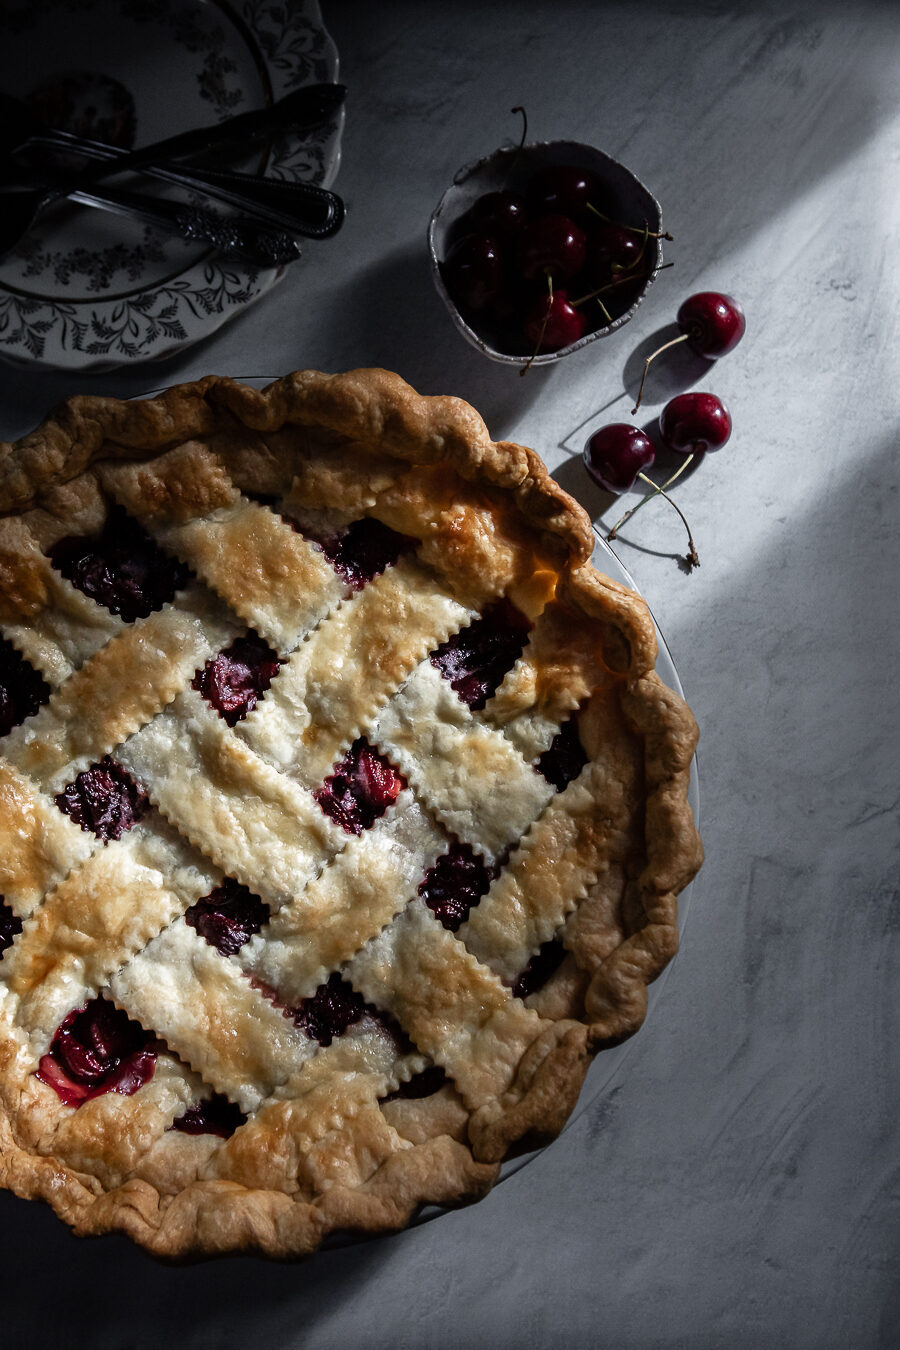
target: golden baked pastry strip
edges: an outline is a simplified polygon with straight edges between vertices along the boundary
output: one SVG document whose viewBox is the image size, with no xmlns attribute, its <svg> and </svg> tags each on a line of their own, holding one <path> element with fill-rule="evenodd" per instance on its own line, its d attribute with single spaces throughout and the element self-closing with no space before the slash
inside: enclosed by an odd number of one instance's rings
<svg viewBox="0 0 900 1350">
<path fill-rule="evenodd" d="M 132 736 L 116 752 L 117 759 L 143 783 L 150 798 L 167 819 L 227 875 L 235 878 L 277 908 L 301 892 L 308 882 L 346 842 L 346 834 L 323 814 L 310 793 L 285 775 L 280 774 L 245 745 L 195 690 L 189 689 L 175 699 L 173 705 Z"/>
<path fill-rule="evenodd" d="M 371 1175 L 392 1153 L 409 1147 L 384 1118 L 378 1101 L 427 1065 L 421 1054 L 399 1050 L 394 1038 L 366 1016 L 327 1047 L 320 1048 L 287 1085 L 276 1090 L 272 1097 L 212 1155 L 202 1169 L 202 1177 L 227 1179 L 254 1186 L 271 1186 L 291 1193 L 304 1192 L 311 1195 L 335 1185 L 357 1185 Z"/>
<path fill-rule="evenodd" d="M 71 867 L 76 866 L 91 854 L 98 844 L 94 836 L 81 830 L 29 779 L 0 756 L 0 893 L 19 918 L 26 918 L 41 902 L 46 894 L 63 879 Z"/>
<path fill-rule="evenodd" d="M 277 991 L 281 999 L 292 1004 L 312 995 L 318 987 L 393 920 L 415 894 L 427 870 L 446 846 L 446 836 L 434 826 L 411 792 L 406 789 L 371 828 L 350 839 L 341 853 L 292 901 L 275 913 L 263 931 L 250 940 L 239 954 L 242 967 Z"/>
<path fill-rule="evenodd" d="M 479 720 L 462 701 L 427 657 L 378 717 L 372 732 L 373 740 L 401 770 L 426 805 L 454 836 L 478 849 L 491 863 L 525 832 L 553 794 L 553 787 L 527 764 L 503 735 Z"/>
<path fill-rule="evenodd" d="M 96 994 L 112 975 L 187 908 L 216 885 L 218 879 L 193 867 L 177 847 L 146 833 L 139 825 L 122 839 L 96 851 L 68 875 L 24 924 L 23 931 L 8 959 L 7 986 L 15 1001 L 14 1020 L 30 1035 L 36 1057 L 47 1051 L 56 1029 L 69 1012 Z"/>
<path fill-rule="evenodd" d="M 184 562 L 243 619 L 281 653 L 290 652 L 340 600 L 347 590 L 320 550 L 268 508 L 240 496 L 216 457 L 204 448 L 188 443 L 169 452 L 148 465 L 107 465 L 102 471 L 103 482 L 130 514 L 142 522 L 164 548 Z M 197 513 L 197 493 L 207 510 Z"/>
<path fill-rule="evenodd" d="M 253 749 L 310 786 L 318 786 L 358 735 L 369 730 L 379 710 L 425 655 L 474 618 L 476 612 L 465 608 L 435 586 L 434 579 L 414 558 L 402 557 L 334 610 L 290 657 L 255 710 L 239 726 L 239 733 Z"/>
<path fill-rule="evenodd" d="M 345 972 L 355 987 L 369 1000 L 392 1014 L 420 1049 L 448 1072 L 469 1105 L 473 1108 L 507 1088 L 524 1049 L 540 1035 L 541 1021 L 435 919 L 421 900 L 416 899 L 348 964 Z"/>
<path fill-rule="evenodd" d="M 537 820 L 507 865 L 458 932 L 458 938 L 503 980 L 513 982 L 539 948 L 558 933 L 568 916 L 584 898 L 604 864 L 611 835 L 604 830 L 602 782 L 595 765 L 587 765 L 578 779 L 551 801 L 541 818 Z"/>
<path fill-rule="evenodd" d="M 246 1112 L 255 1110 L 276 1088 L 289 1080 L 318 1047 L 254 986 L 235 960 L 221 955 L 182 920 L 178 920 L 151 941 L 108 981 L 113 1000 L 144 1027 L 161 1036 L 175 1053 Z"/>
<path fill-rule="evenodd" d="M 485 721 L 501 730 L 526 760 L 533 761 L 549 747 L 561 724 L 597 686 L 609 687 L 611 679 L 598 658 L 603 645 L 599 625 L 552 599 L 535 619 L 523 651 L 486 705 L 482 715 Z"/>
<path fill-rule="evenodd" d="M 55 691 L 47 703 L 4 739 L 3 754 L 22 771 L 28 773 L 49 793 L 59 792 L 81 769 L 109 754 L 129 736 L 150 721 L 189 684 L 197 668 L 236 633 L 232 620 L 218 611 L 218 603 L 195 587 L 167 606 L 125 627 Z"/>
<path fill-rule="evenodd" d="M 85 595 L 54 568 L 23 518 L 0 518 L 0 627 L 7 638 L 43 676 L 52 688 L 59 686 L 84 662 L 124 629 L 124 621 Z"/>
</svg>

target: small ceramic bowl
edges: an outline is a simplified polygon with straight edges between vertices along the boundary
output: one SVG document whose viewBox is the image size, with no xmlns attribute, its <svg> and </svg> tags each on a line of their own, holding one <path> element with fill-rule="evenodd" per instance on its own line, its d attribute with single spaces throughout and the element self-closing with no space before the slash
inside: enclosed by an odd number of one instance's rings
<svg viewBox="0 0 900 1350">
<path fill-rule="evenodd" d="M 472 345 L 492 360 L 521 367 L 529 358 L 527 354 L 500 350 L 471 326 L 448 293 L 440 267 L 455 237 L 456 225 L 481 195 L 502 189 L 523 192 L 537 171 L 551 165 L 566 165 L 590 172 L 599 179 L 620 223 L 643 229 L 645 221 L 651 233 L 663 233 L 661 207 L 646 187 L 626 167 L 593 146 L 570 141 L 554 141 L 504 147 L 477 162 L 461 168 L 433 212 L 428 226 L 428 245 L 434 283 L 458 330 Z M 606 325 L 589 332 L 570 345 L 534 356 L 530 364 L 543 365 L 553 363 L 596 340 L 620 330 L 635 313 L 662 264 L 661 239 L 647 239 L 648 276 L 629 308 Z"/>
</svg>

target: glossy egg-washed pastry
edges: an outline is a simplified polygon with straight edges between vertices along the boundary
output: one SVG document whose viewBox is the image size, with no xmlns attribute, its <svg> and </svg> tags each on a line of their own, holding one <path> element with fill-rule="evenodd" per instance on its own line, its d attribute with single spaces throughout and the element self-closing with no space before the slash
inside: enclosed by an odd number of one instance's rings
<svg viewBox="0 0 900 1350">
<path fill-rule="evenodd" d="M 492 440 L 476 411 L 455 397 L 421 397 L 393 373 L 364 369 L 336 376 L 301 370 L 260 391 L 212 376 L 140 402 L 76 396 L 21 441 L 0 449 L 0 1182 L 22 1196 L 46 1199 L 79 1235 L 122 1230 L 156 1254 L 175 1257 L 252 1248 L 273 1256 L 305 1255 L 336 1230 L 380 1231 L 405 1225 L 423 1203 L 458 1204 L 486 1193 L 509 1152 L 555 1137 L 569 1116 L 593 1052 L 634 1033 L 645 1015 L 648 985 L 677 949 L 677 895 L 698 869 L 702 852 L 686 797 L 697 727 L 686 705 L 655 675 L 655 629 L 642 599 L 593 569 L 591 522 L 528 448 Z"/>
</svg>

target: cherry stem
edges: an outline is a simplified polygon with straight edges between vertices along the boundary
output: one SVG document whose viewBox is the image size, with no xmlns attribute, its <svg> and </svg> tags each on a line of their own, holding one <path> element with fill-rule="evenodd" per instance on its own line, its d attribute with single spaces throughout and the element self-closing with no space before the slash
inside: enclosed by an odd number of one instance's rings
<svg viewBox="0 0 900 1350">
<path fill-rule="evenodd" d="M 637 411 L 641 404 L 643 391 L 646 378 L 651 363 L 664 351 L 687 340 L 691 337 L 691 333 L 684 333 L 659 347 L 646 359 L 636 402 L 631 411 L 632 417 Z"/>
<path fill-rule="evenodd" d="M 540 349 L 549 319 L 553 300 L 553 285 L 551 272 L 548 270 L 546 273 L 548 285 L 548 298 L 546 312 L 534 350 L 527 362 L 519 371 L 519 376 L 524 376 L 534 361 Z"/>
<path fill-rule="evenodd" d="M 518 149 L 521 150 L 524 146 L 527 134 L 527 114 L 523 105 L 516 105 L 511 109 L 511 113 L 521 113 L 523 120 L 523 125 L 521 137 Z"/>
<path fill-rule="evenodd" d="M 613 281 L 569 302 L 574 308 L 618 286 L 632 282 L 643 280 L 656 273 L 646 272 L 636 274 L 631 272 L 624 272 Z M 660 266 L 656 271 L 660 271 L 674 266 L 674 263 L 667 263 Z"/>
<path fill-rule="evenodd" d="M 650 237 L 664 239 L 672 242 L 673 237 L 668 231 L 664 232 L 653 232 L 649 231 L 648 222 L 645 221 L 643 228 L 630 226 L 614 220 L 597 209 L 591 203 L 587 203 L 586 208 L 602 220 L 607 223 L 618 225 L 623 229 L 629 232 L 642 234 L 646 234 Z"/>
<path fill-rule="evenodd" d="M 684 473 L 694 459 L 694 451 L 684 459 L 678 470 L 661 485 L 655 484 L 651 479 L 641 472 L 637 476 L 652 489 L 632 508 L 628 510 L 612 528 L 607 535 L 608 542 L 614 540 L 620 527 L 654 497 L 661 495 L 672 505 L 681 518 L 687 530 L 690 550 L 689 558 L 693 565 L 699 565 L 699 560 L 687 520 L 675 501 L 665 491 Z"/>
<path fill-rule="evenodd" d="M 517 105 L 511 109 L 511 113 L 521 113 L 523 120 L 523 125 L 522 132 L 519 144 L 516 146 L 510 162 L 501 184 L 501 190 L 505 191 L 523 149 L 525 143 L 527 132 L 527 114 L 525 109 L 522 105 Z"/>
</svg>

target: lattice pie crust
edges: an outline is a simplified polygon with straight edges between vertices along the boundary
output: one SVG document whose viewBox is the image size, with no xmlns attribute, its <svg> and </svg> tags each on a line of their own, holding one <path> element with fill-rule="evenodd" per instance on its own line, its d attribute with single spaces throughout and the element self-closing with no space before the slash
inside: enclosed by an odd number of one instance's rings
<svg viewBox="0 0 900 1350">
<path fill-rule="evenodd" d="M 509 1151 L 555 1137 L 572 1109 L 592 1052 L 633 1033 L 644 1018 L 647 988 L 677 948 L 677 895 L 697 870 L 702 852 L 685 797 L 697 730 L 688 708 L 654 675 L 655 630 L 642 600 L 591 568 L 592 532 L 586 515 L 551 479 L 533 450 L 491 440 L 478 413 L 457 398 L 422 398 L 393 373 L 366 369 L 336 376 L 299 371 L 259 391 L 212 376 L 140 403 L 76 396 L 24 441 L 0 447 L 0 630 L 49 687 L 43 704 L 0 739 L 0 894 L 16 929 L 0 963 L 0 1181 L 21 1196 L 44 1198 L 81 1235 L 121 1229 L 156 1254 L 177 1257 L 247 1248 L 278 1256 L 307 1254 L 334 1230 L 398 1228 L 424 1203 L 457 1204 L 485 1194 Z M 190 572 L 170 601 L 129 622 L 68 581 L 49 555 L 63 537 L 98 534 L 112 509 L 123 511 Z M 134 1091 L 111 1090 L 68 1106 L 40 1069 L 65 1018 L 100 995 L 154 1035 L 153 1074 Z M 530 624 L 521 653 L 482 708 L 467 707 L 430 655 L 503 598 Z M 362 735 L 402 777 L 402 790 L 371 826 L 351 834 L 321 809 L 316 792 Z M 58 800 L 80 772 L 110 756 L 153 803 L 132 829 L 104 841 L 59 808 Z M 282 663 L 254 709 L 229 726 L 194 684 L 205 663 L 251 629 Z M 467 845 L 494 879 L 455 932 L 434 916 L 419 888 L 452 840 Z M 364 586 L 350 587 L 315 540 L 373 517 L 412 544 Z M 228 877 L 264 903 L 269 918 L 235 953 L 223 953 L 184 918 Z M 366 1002 L 366 1012 L 323 1044 L 292 1013 L 336 973 Z M 572 717 L 587 764 L 558 790 L 535 766 Z M 172 1124 L 213 1093 L 227 1099 L 240 1122 L 227 1133 L 187 1133 Z M 562 959 L 545 982 L 522 997 L 513 988 L 535 954 L 555 941 Z M 439 1087 L 411 1096 L 412 1083 Z"/>
</svg>

